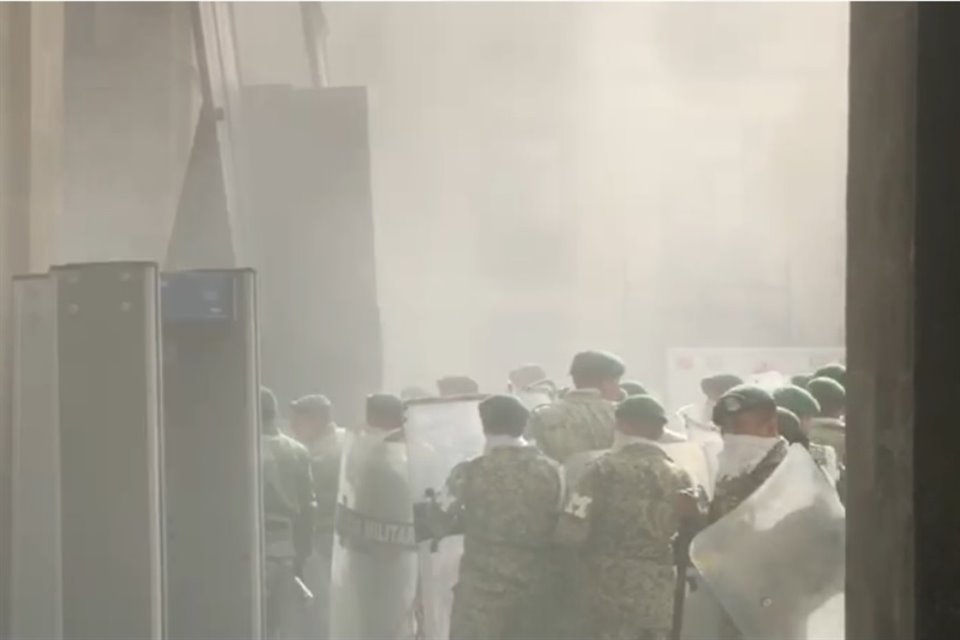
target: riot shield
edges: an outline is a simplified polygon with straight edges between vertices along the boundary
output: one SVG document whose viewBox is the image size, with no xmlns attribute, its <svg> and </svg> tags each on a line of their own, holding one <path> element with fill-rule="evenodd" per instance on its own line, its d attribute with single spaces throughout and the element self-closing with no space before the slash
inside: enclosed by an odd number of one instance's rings
<svg viewBox="0 0 960 640">
<path fill-rule="evenodd" d="M 515 395 L 519 398 L 522 403 L 531 411 L 542 405 L 549 404 L 553 401 L 553 397 L 551 393 L 548 389 L 536 387 L 529 387 L 522 390 L 517 391 Z"/>
<path fill-rule="evenodd" d="M 407 404 L 406 434 L 408 442 L 411 486 L 416 501 L 427 501 L 441 494 L 451 472 L 457 464 L 482 454 L 485 442 L 477 406 L 484 396 L 460 396 L 458 397 L 414 400 Z M 459 535 L 438 540 L 426 540 L 419 547 L 420 583 L 423 611 L 423 625 L 419 637 L 429 640 L 445 640 L 449 635 L 450 615 L 453 594 L 452 590 L 458 579 L 459 563 L 463 550 L 463 537 Z"/>
<path fill-rule="evenodd" d="M 842 640 L 844 636 L 845 512 L 830 482 L 800 445 L 792 445 L 785 459 L 763 485 L 738 507 L 699 534 L 692 542 L 690 554 L 692 561 L 745 640 L 779 638 L 793 640 Z"/>
<path fill-rule="evenodd" d="M 562 465 L 565 486 L 569 492 L 575 491 L 583 472 L 588 464 L 610 450 L 604 449 L 602 450 L 592 450 L 576 453 L 569 456 Z"/>
<path fill-rule="evenodd" d="M 706 454 L 702 446 L 695 442 L 672 442 L 668 443 L 660 443 L 660 446 L 674 462 L 688 472 L 696 487 L 701 487 L 708 497 L 712 500 L 713 492 L 713 478 Z"/>
<path fill-rule="evenodd" d="M 344 445 L 331 565 L 330 620 L 329 637 L 333 640 L 354 640 L 361 638 L 399 640 L 413 637 L 417 576 L 417 555 L 413 527 L 413 516 L 405 442 L 384 438 L 384 434 L 364 431 L 347 433 Z"/>
</svg>

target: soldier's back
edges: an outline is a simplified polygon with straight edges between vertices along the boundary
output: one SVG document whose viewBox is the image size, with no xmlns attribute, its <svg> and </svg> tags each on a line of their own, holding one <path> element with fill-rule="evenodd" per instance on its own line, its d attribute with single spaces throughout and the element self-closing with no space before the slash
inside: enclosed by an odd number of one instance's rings
<svg viewBox="0 0 960 640">
<path fill-rule="evenodd" d="M 562 495 L 562 484 L 559 466 L 534 447 L 496 447 L 486 454 L 458 466 L 450 478 L 463 505 L 464 548 L 451 619 L 451 639 L 546 638 L 547 611 L 556 563 L 550 542 L 555 527 Z"/>
<path fill-rule="evenodd" d="M 672 619 L 675 570 L 672 542 L 679 527 L 676 497 L 679 493 L 692 490 L 693 484 L 688 474 L 671 460 L 662 449 L 651 443 L 634 443 L 604 454 L 588 466 L 584 473 L 584 489 L 591 484 L 593 516 L 590 533 L 583 550 L 585 577 L 585 607 L 597 637 L 658 637 L 669 632 Z"/>
<path fill-rule="evenodd" d="M 614 404 L 600 396 L 599 390 L 579 389 L 568 392 L 560 401 L 537 408 L 530 416 L 529 434 L 535 439 L 538 447 L 547 455 L 560 463 L 565 461 L 572 455 L 589 451 L 606 449 L 612 446 L 614 434 Z"/>
</svg>

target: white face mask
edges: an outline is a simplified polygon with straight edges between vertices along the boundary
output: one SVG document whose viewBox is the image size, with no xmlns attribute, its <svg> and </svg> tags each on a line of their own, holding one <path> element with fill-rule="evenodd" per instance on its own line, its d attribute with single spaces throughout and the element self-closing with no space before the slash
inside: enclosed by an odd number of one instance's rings
<svg viewBox="0 0 960 640">
<path fill-rule="evenodd" d="M 726 477 L 736 478 L 750 472 L 778 442 L 778 438 L 747 435 L 729 434 L 723 434 L 724 445 L 718 457 L 718 479 Z"/>
</svg>

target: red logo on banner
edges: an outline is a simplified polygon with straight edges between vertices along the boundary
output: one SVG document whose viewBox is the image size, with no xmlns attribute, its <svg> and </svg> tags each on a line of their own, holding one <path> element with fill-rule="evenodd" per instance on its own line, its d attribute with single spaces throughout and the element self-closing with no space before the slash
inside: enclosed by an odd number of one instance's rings
<svg viewBox="0 0 960 640">
<path fill-rule="evenodd" d="M 693 359 L 688 356 L 684 356 L 677 359 L 677 367 L 682 370 L 689 370 L 693 368 Z"/>
</svg>

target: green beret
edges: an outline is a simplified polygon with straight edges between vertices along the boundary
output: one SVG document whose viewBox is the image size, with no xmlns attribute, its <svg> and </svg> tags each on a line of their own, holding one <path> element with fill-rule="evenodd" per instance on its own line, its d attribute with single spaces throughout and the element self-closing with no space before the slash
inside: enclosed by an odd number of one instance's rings
<svg viewBox="0 0 960 640">
<path fill-rule="evenodd" d="M 405 406 L 402 400 L 394 394 L 380 393 L 368 395 L 366 402 L 366 413 L 368 418 L 368 422 L 372 422 L 370 418 L 373 416 L 394 421 L 402 420 L 405 412 Z"/>
<path fill-rule="evenodd" d="M 704 394 L 710 396 L 718 396 L 722 395 L 732 388 L 744 383 L 743 379 L 734 374 L 728 373 L 721 373 L 701 379 L 701 389 Z"/>
<path fill-rule="evenodd" d="M 803 443 L 807 440 L 802 431 L 799 418 L 793 412 L 779 405 L 777 409 L 778 431 L 789 443 Z"/>
<path fill-rule="evenodd" d="M 730 389 L 719 398 L 713 410 L 712 420 L 716 425 L 721 426 L 731 417 L 742 412 L 758 409 L 776 410 L 776 404 L 771 394 L 760 386 L 748 384 L 741 384 Z"/>
<path fill-rule="evenodd" d="M 601 351 L 583 351 L 575 355 L 571 364 L 570 373 L 571 377 L 589 380 L 596 380 L 621 377 L 625 372 L 625 367 L 622 361 L 616 356 L 610 353 Z"/>
<path fill-rule="evenodd" d="M 635 381 L 623 381 L 620 386 L 627 396 L 647 395 L 647 390 L 643 385 Z"/>
<path fill-rule="evenodd" d="M 484 430 L 507 431 L 522 431 L 526 424 L 530 412 L 516 396 L 504 394 L 498 394 L 487 397 L 479 403 L 478 408 Z"/>
<path fill-rule="evenodd" d="M 661 426 L 665 425 L 668 421 L 664 407 L 654 398 L 648 395 L 634 395 L 623 400 L 617 405 L 615 413 L 617 419 L 625 422 L 638 423 L 656 423 Z"/>
<path fill-rule="evenodd" d="M 818 416 L 821 409 L 819 404 L 815 397 L 807 390 L 798 386 L 792 385 L 787 385 L 774 391 L 773 396 L 775 401 L 778 406 L 789 410 L 801 420 Z"/>
<path fill-rule="evenodd" d="M 296 415 L 314 417 L 328 415 L 332 407 L 332 402 L 324 395 L 316 394 L 304 396 L 290 404 L 291 409 Z"/>
<path fill-rule="evenodd" d="M 814 376 L 806 374 L 798 374 L 790 377 L 791 384 L 801 388 L 805 388 L 809 382 Z"/>
<path fill-rule="evenodd" d="M 826 409 L 826 407 L 836 407 L 845 405 L 845 389 L 840 383 L 833 379 L 828 377 L 818 377 L 813 379 L 808 383 L 807 390 L 816 398 L 822 409 Z"/>
<path fill-rule="evenodd" d="M 831 363 L 816 370 L 812 377 L 815 378 L 828 378 L 838 382 L 841 386 L 845 386 L 846 369 L 844 365 L 839 363 Z"/>
</svg>

